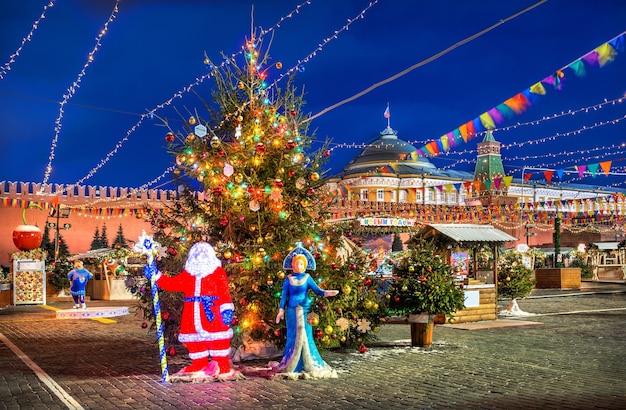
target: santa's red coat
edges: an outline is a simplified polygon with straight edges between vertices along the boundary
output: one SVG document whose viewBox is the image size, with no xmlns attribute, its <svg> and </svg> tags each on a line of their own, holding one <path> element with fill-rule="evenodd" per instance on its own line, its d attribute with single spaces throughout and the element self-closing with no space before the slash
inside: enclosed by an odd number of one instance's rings
<svg viewBox="0 0 626 410">
<path fill-rule="evenodd" d="M 179 341 L 183 343 L 231 339 L 233 334 L 232 330 L 229 325 L 224 323 L 222 313 L 228 310 L 234 311 L 234 306 L 230 297 L 228 281 L 225 271 L 222 267 L 217 267 L 212 273 L 203 277 L 195 276 L 184 270 L 178 275 L 173 277 L 162 275 L 155 281 L 160 289 L 176 292 L 182 292 L 185 297 L 180 328 Z"/>
</svg>

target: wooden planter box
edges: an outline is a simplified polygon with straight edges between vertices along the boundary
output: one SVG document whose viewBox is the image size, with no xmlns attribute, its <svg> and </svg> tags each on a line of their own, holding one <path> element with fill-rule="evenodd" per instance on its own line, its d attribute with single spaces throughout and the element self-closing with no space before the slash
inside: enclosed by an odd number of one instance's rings
<svg viewBox="0 0 626 410">
<path fill-rule="evenodd" d="M 535 275 L 536 283 L 535 288 L 540 289 L 580 289 L 581 285 L 581 273 L 580 268 L 544 268 L 540 269 L 535 269 Z"/>
</svg>

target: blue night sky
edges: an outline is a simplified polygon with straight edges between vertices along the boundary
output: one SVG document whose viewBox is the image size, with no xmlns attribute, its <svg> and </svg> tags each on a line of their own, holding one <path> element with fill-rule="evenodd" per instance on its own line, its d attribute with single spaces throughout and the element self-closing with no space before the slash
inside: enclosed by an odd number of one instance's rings
<svg viewBox="0 0 626 410">
<path fill-rule="evenodd" d="M 146 119 L 136 126 L 142 115 L 164 103 L 157 116 L 179 120 L 175 110 L 202 109 L 200 97 L 209 98 L 213 83 L 210 78 L 173 101 L 173 96 L 208 72 L 203 62 L 205 52 L 215 63 L 241 49 L 253 26 L 268 29 L 284 19 L 272 32 L 270 56 L 283 64 L 283 71 L 299 64 L 303 67 L 297 75 L 298 85 L 304 87 L 307 113 L 313 116 L 443 51 L 536 3 L 540 5 L 466 43 L 312 120 L 316 141 L 332 140 L 334 148 L 326 171 L 339 172 L 360 150 L 345 145 L 371 142 L 388 125 L 383 113 L 389 103 L 391 127 L 417 148 L 463 125 L 626 31 L 626 2 L 619 0 L 477 1 L 455 0 L 422 1 L 412 0 L 284 0 L 278 1 L 122 0 L 115 18 L 110 22 L 91 63 L 86 61 L 113 10 L 114 0 L 55 0 L 26 43 L 20 46 L 51 0 L 0 1 L 0 140 L 0 181 L 17 181 L 108 186 L 138 187 L 159 177 L 173 162 L 165 150 L 164 129 L 158 119 Z M 611 172 L 625 173 L 626 103 L 602 104 L 626 95 L 626 50 L 621 49 L 612 62 L 601 67 L 588 66 L 582 78 L 565 69 L 560 91 L 546 84 L 546 95 L 539 96 L 524 112 L 499 124 L 493 135 L 501 143 L 506 174 L 519 178 L 523 166 L 574 170 L 572 166 L 612 161 Z M 432 160 L 437 167 L 473 171 L 477 137 Z M 581 181 L 572 173 L 563 180 L 624 188 L 624 175 L 588 177 Z M 80 75 L 79 85 L 64 105 L 60 104 Z M 601 108 L 560 115 L 601 104 Z M 49 161 L 53 171 L 45 175 Z M 168 176 L 151 187 L 162 185 Z"/>
</svg>

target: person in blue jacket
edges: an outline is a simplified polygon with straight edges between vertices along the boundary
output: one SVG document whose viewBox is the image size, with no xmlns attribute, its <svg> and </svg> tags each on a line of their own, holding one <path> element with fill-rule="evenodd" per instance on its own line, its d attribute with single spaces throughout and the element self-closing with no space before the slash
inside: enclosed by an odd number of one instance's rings
<svg viewBox="0 0 626 410">
<path fill-rule="evenodd" d="M 299 245 L 285 258 L 283 269 L 293 271 L 285 279 L 283 285 L 279 311 L 276 318 L 276 324 L 286 317 L 287 333 L 286 343 L 280 364 L 272 363 L 273 370 L 294 378 L 304 375 L 313 378 L 332 378 L 337 377 L 336 371 L 331 368 L 321 357 L 318 351 L 313 337 L 311 325 L 307 322 L 307 315 L 310 310 L 311 301 L 308 294 L 309 290 L 320 296 L 330 297 L 338 295 L 338 290 L 324 290 L 320 288 L 306 271 L 307 267 L 315 271 L 315 261 L 310 252 Z"/>
<path fill-rule="evenodd" d="M 68 273 L 68 278 L 71 284 L 70 291 L 75 304 L 73 309 L 79 309 L 82 303 L 82 309 L 86 310 L 85 295 L 85 291 L 88 280 L 93 278 L 93 274 L 84 268 L 83 262 L 77 259 L 74 263 L 74 269 Z"/>
</svg>

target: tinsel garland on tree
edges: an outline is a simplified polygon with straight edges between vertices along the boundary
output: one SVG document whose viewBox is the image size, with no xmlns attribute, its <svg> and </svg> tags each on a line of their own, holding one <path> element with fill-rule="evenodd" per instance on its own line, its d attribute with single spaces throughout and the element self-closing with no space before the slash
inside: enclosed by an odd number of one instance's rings
<svg viewBox="0 0 626 410">
<path fill-rule="evenodd" d="M 367 254 L 349 241 L 350 227 L 325 224 L 332 198 L 324 189 L 322 165 L 330 154 L 326 144 L 318 150 L 310 151 L 313 136 L 308 134 L 308 124 L 302 111 L 304 101 L 293 85 L 293 78 L 289 76 L 284 90 L 270 84 L 269 76 L 282 70 L 281 62 L 269 63 L 269 55 L 262 50 L 262 40 L 254 37 L 245 43 L 245 61 L 240 67 L 234 57 L 225 57 L 227 63 L 218 66 L 205 59 L 215 81 L 211 103 L 205 103 L 206 120 L 195 111 L 184 117 L 184 130 L 173 129 L 167 119 L 162 120 L 169 130 L 165 138 L 177 166 L 174 173 L 179 194 L 169 207 L 162 210 L 146 208 L 146 216 L 154 228 L 155 239 L 167 249 L 167 255 L 158 261 L 159 270 L 169 275 L 176 275 L 183 269 L 188 249 L 197 241 L 207 241 L 213 245 L 228 274 L 235 307 L 235 343 L 250 339 L 280 346 L 284 344 L 285 322 L 275 323 L 285 273 L 282 269 L 283 259 L 297 243 L 302 243 L 316 257 L 317 269 L 311 275 L 323 289 L 340 289 L 338 297 L 316 300 L 308 317 L 319 345 L 325 348 L 358 347 L 373 337 L 386 313 L 385 299 L 377 293 L 377 280 L 366 275 L 370 264 Z M 162 292 L 161 300 L 167 343 L 176 343 L 180 314 L 181 296 Z M 147 318 L 151 320 L 150 284 L 136 276 L 129 283 L 131 289 L 139 298 Z"/>
</svg>

